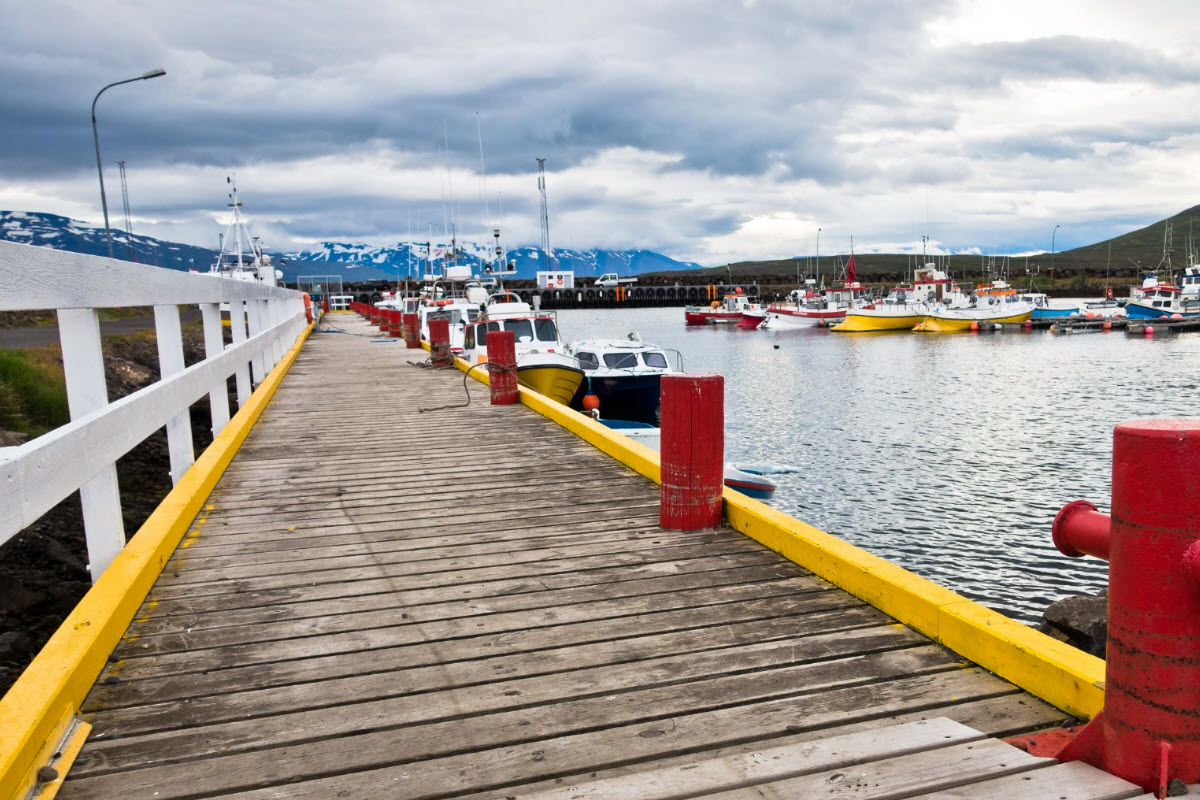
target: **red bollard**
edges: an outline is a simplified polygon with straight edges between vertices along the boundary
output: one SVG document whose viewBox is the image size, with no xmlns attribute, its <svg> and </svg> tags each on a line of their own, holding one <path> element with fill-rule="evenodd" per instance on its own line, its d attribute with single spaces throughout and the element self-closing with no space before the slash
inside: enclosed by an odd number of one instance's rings
<svg viewBox="0 0 1200 800">
<path fill-rule="evenodd" d="M 401 315 L 398 310 L 392 309 L 387 312 L 388 316 L 388 327 L 389 337 L 393 338 L 397 338 L 401 337 Z"/>
<path fill-rule="evenodd" d="M 695 374 L 663 375 L 661 382 L 661 446 L 660 527 L 667 530 L 693 531 L 719 527 L 722 521 L 723 459 L 723 379 L 721 375 Z"/>
<path fill-rule="evenodd" d="M 1200 420 L 1139 420 L 1119 424 L 1114 431 L 1111 517 L 1097 512 L 1092 504 L 1077 500 L 1062 509 L 1054 522 L 1054 544 L 1067 555 L 1092 554 L 1101 557 L 1111 553 L 1108 604 L 1108 634 L 1104 709 L 1056 754 L 1060 761 L 1082 760 L 1163 796 L 1173 779 L 1188 784 L 1200 781 L 1200 539 L 1200 472 Z"/>
<path fill-rule="evenodd" d="M 433 366 L 451 366 L 453 362 L 450 348 L 449 327 L 449 320 L 432 318 L 428 322 L 430 342 L 431 362 Z"/>
<path fill-rule="evenodd" d="M 376 322 L 380 331 L 386 334 L 388 330 L 388 309 L 376 307 Z"/>
<path fill-rule="evenodd" d="M 406 313 L 402 315 L 402 326 L 407 349 L 420 349 L 420 342 L 418 326 L 418 315 L 415 313 Z"/>
<path fill-rule="evenodd" d="M 489 377 L 491 400 L 491 405 L 504 405 L 518 403 L 518 395 L 515 348 L 515 335 L 513 331 L 488 331 L 486 337 L 486 346 L 489 363 Z"/>
</svg>

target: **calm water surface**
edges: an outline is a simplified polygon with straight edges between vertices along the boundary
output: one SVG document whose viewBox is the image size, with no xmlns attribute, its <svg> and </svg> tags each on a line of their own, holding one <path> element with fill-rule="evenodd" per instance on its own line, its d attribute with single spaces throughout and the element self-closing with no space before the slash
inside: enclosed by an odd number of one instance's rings
<svg viewBox="0 0 1200 800">
<path fill-rule="evenodd" d="M 745 331 L 726 326 L 684 327 L 682 309 L 564 310 L 558 314 L 563 338 L 620 337 L 635 329 L 649 342 L 681 351 L 687 371 L 720 372 L 726 381 L 726 460 L 796 466 L 798 471 L 774 476 L 779 486 L 771 505 L 1021 621 L 1036 623 L 1046 605 L 1062 596 L 1096 591 L 1107 584 L 1107 564 L 1093 558 L 1069 559 L 1053 549 L 1050 522 L 1063 503 L 1082 497 L 1108 511 L 1113 425 L 1133 418 L 1200 416 L 1195 365 L 1200 362 L 1200 334 L 1163 335 L 1151 340 L 1118 332 L 1056 336 L 1044 331 L 984 334 L 833 334 L 827 330 Z"/>
</svg>

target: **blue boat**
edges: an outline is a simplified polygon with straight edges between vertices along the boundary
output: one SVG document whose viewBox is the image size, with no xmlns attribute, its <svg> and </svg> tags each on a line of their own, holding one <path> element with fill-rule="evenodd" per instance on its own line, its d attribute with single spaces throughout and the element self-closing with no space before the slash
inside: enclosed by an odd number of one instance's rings
<svg viewBox="0 0 1200 800">
<path fill-rule="evenodd" d="M 666 350 L 644 342 L 635 331 L 623 340 L 591 340 L 572 342 L 565 351 L 575 358 L 586 377 L 569 404 L 572 408 L 584 409 L 584 398 L 589 392 L 595 396 L 600 412 L 605 418 L 657 424 L 659 420 L 660 384 L 662 375 L 673 372 Z"/>
<path fill-rule="evenodd" d="M 1188 318 L 1197 316 L 1197 310 L 1186 310 L 1181 288 L 1170 284 L 1159 282 L 1156 276 L 1151 275 L 1145 278 L 1141 287 L 1132 292 L 1133 297 L 1125 306 L 1126 316 L 1130 319 Z"/>
</svg>

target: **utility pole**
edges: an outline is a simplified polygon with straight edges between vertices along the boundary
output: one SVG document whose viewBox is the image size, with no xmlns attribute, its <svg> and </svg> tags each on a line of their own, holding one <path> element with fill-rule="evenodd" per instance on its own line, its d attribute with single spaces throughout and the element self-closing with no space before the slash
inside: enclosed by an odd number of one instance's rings
<svg viewBox="0 0 1200 800">
<path fill-rule="evenodd" d="M 126 174 L 125 161 L 121 160 L 116 162 L 119 166 L 125 223 L 125 228 L 127 236 L 127 253 L 129 260 L 137 262 L 136 253 L 133 248 L 130 206 L 128 196 Z"/>
</svg>

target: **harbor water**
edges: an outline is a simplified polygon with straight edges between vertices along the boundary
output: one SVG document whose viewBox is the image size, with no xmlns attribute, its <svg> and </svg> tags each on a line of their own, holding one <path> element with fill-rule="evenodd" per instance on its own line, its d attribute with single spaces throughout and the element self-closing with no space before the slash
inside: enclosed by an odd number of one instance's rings
<svg viewBox="0 0 1200 800">
<path fill-rule="evenodd" d="M 687 372 L 718 372 L 726 378 L 726 460 L 781 469 L 771 505 L 1016 619 L 1035 625 L 1047 604 L 1067 595 L 1096 592 L 1107 584 L 1107 564 L 1092 558 L 1070 559 L 1054 550 L 1049 529 L 1055 513 L 1068 501 L 1083 497 L 1108 511 L 1113 425 L 1137 417 L 1200 417 L 1195 364 L 1200 362 L 1200 334 L 1163 334 L 1151 339 L 1120 332 L 1057 335 L 1044 331 L 967 334 L 836 334 L 824 329 L 773 331 L 741 330 L 729 325 L 685 327 L 681 308 L 558 311 L 563 340 L 598 337 L 622 338 L 635 329 L 645 341 L 680 351 Z"/>
</svg>

